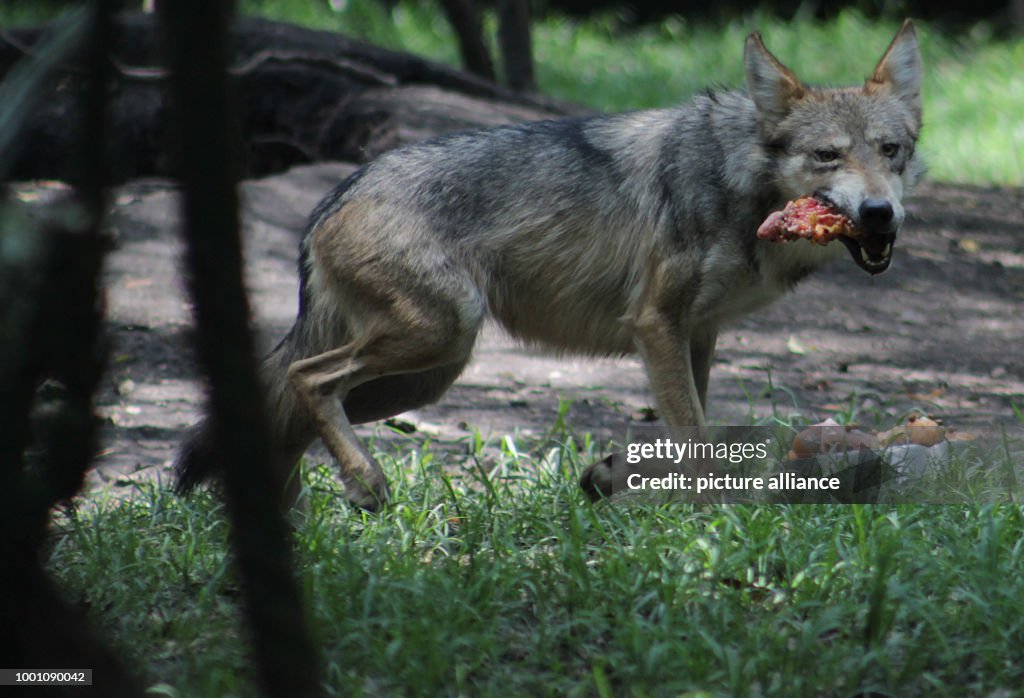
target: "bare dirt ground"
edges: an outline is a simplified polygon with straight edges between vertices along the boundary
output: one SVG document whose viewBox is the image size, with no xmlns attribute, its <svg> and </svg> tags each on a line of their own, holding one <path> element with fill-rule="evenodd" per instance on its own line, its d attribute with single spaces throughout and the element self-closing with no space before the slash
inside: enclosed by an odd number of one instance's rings
<svg viewBox="0 0 1024 698">
<path fill-rule="evenodd" d="M 765 312 L 722 333 L 712 376 L 709 417 L 715 423 L 744 423 L 777 410 L 818 420 L 851 405 L 896 416 L 915 407 L 962 429 L 989 431 L 1018 424 L 1011 404 L 1024 405 L 1024 191 L 927 184 L 908 203 L 909 216 L 889 273 L 871 278 L 844 259 Z M 98 405 L 105 422 L 103 448 L 88 486 L 120 489 L 141 478 L 169 480 L 172 455 L 184 428 L 199 416 L 203 394 L 189 346 L 190 312 L 179 270 L 180 245 L 173 188 L 163 181 L 137 181 L 118 189 L 110 221 L 117 245 L 107 264 L 108 328 L 113 340 L 112 362 Z M 476 429 L 491 437 L 507 434 L 544 435 L 555 421 L 560 399 L 572 402 L 567 421 L 576 434 L 594 433 L 601 439 L 622 438 L 627 421 L 652 403 L 638 360 L 586 360 L 537 356 L 521 349 L 492 327 L 480 338 L 472 365 L 440 404 L 401 417 L 405 421 L 443 444 L 457 444 Z M 262 346 L 269 347 L 290 327 L 297 305 L 296 252 L 304 220 L 314 205 L 352 166 L 322 163 L 243 185 L 248 285 Z M 389 430 L 366 425 L 360 431 L 390 439 Z M 22 200 L 33 200 L 35 184 L 19 187 Z"/>
</svg>

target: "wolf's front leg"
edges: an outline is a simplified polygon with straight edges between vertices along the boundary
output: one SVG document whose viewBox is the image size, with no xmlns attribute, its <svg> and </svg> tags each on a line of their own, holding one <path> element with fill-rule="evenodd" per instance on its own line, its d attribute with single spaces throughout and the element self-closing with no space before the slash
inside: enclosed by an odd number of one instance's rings
<svg viewBox="0 0 1024 698">
<path fill-rule="evenodd" d="M 709 383 L 711 366 L 713 361 L 717 337 L 717 328 L 709 327 L 695 330 L 691 335 L 690 344 L 691 366 L 700 405 L 703 414 L 706 420 L 707 414 L 707 395 Z"/>
<path fill-rule="evenodd" d="M 652 308 L 640 314 L 634 323 L 637 347 L 642 357 L 659 413 L 666 424 L 673 439 L 681 443 L 692 437 L 694 426 L 703 434 L 705 423 L 704 410 L 708 379 L 716 335 L 715 330 L 706 328 L 690 329 L 683 326 L 679 312 L 661 312 Z M 593 464 L 584 471 L 580 483 L 589 496 L 596 498 L 627 490 L 627 478 L 637 471 L 619 454 Z M 686 475 L 695 476 L 706 474 L 713 464 L 701 460 L 686 463 Z"/>
<path fill-rule="evenodd" d="M 710 357 L 705 358 L 706 341 L 702 332 L 699 340 L 694 337 L 693 332 L 679 327 L 680 323 L 669 317 L 657 317 L 652 319 L 643 319 L 636 325 L 636 340 L 660 415 L 673 435 L 679 438 L 682 434 L 681 427 L 705 427 L 705 419 L 701 392 L 706 390 L 707 376 L 710 366 Z M 700 372 L 700 386 L 695 372 Z"/>
</svg>

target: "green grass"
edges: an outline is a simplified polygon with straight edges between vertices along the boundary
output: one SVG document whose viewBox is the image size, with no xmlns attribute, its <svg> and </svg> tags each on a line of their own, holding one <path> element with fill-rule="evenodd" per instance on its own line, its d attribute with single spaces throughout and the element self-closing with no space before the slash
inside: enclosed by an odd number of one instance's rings
<svg viewBox="0 0 1024 698">
<path fill-rule="evenodd" d="M 590 505 L 574 485 L 578 469 L 595 455 L 591 446 L 542 449 L 532 456 L 506 439 L 497 459 L 480 456 L 449 460 L 422 444 L 410 451 L 378 453 L 394 486 L 395 502 L 384 515 L 365 516 L 348 509 L 328 468 L 314 468 L 306 478 L 311 504 L 296 536 L 298 575 L 326 661 L 328 695 L 411 696 L 844 696 L 872 690 L 898 696 L 1020 695 L 1024 669 L 1015 659 L 1024 640 L 1024 588 L 1017 582 L 1024 558 L 1022 509 L 1011 505 L 913 506 L 788 506 Z M 247 661 L 240 631 L 238 589 L 226 556 L 226 527 L 221 506 L 207 493 L 186 501 L 148 484 L 127 500 L 102 502 L 59 523 L 48 566 L 70 592 L 86 601 L 95 618 L 157 694 L 172 696 L 252 696 L 254 671 Z"/>
<path fill-rule="evenodd" d="M 610 18 L 579 22 L 553 18 L 536 23 L 534 38 L 539 87 L 545 93 L 607 111 L 676 105 L 710 85 L 737 87 L 742 84 L 741 56 L 744 37 L 753 29 L 761 30 L 770 49 L 810 83 L 853 84 L 868 76 L 898 27 L 896 23 L 874 23 L 848 11 L 829 23 L 787 22 L 759 15 L 717 27 L 671 19 L 656 27 L 625 33 L 618 30 Z M 926 124 L 921 146 L 930 166 L 930 176 L 936 180 L 1005 185 L 1024 185 L 1024 70 L 1024 39 L 994 40 L 983 24 L 970 34 L 955 39 L 918 24 L 927 73 L 923 96 Z M 371 0 L 349 0 L 344 11 L 334 13 L 326 3 L 300 3 L 293 0 L 242 0 L 241 11 L 360 36 L 384 46 L 411 51 L 456 65 L 459 59 L 449 27 L 430 3 L 401 4 L 390 20 Z"/>
<path fill-rule="evenodd" d="M 14 26 L 38 24 L 48 21 L 64 10 L 57 5 L 44 2 L 34 2 L 30 0 L 5 0 L 0 6 L 0 26 L 5 28 Z"/>
</svg>

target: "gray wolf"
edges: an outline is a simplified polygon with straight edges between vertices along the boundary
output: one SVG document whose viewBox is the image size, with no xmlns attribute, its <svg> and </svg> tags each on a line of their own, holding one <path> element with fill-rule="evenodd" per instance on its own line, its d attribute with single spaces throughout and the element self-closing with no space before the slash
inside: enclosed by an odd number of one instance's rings
<svg viewBox="0 0 1024 698">
<path fill-rule="evenodd" d="M 855 263 L 871 275 L 887 270 L 904 213 L 901 200 L 923 171 L 914 147 L 921 127 L 921 61 L 914 28 L 906 21 L 863 86 L 828 89 L 808 86 L 768 51 L 758 33 L 748 36 L 744 54 L 746 91 L 710 91 L 677 108 L 528 123 L 446 135 L 388 152 L 341 183 L 313 211 L 301 247 L 299 312 L 293 328 L 265 360 L 263 371 L 274 428 L 275 462 L 288 473 L 318 435 L 338 462 L 349 500 L 371 511 L 386 501 L 390 492 L 382 472 L 351 427 L 437 401 L 466 366 L 482 323 L 488 315 L 523 342 L 561 352 L 600 356 L 640 354 L 660 413 L 671 430 L 703 425 L 710 368 L 718 331 L 732 320 L 767 305 L 843 250 L 839 244 L 821 246 L 802 240 L 780 244 L 756 239 L 755 232 L 767 215 L 795 197 L 811 194 L 849 216 L 865 236 L 844 242 Z M 202 422 L 187 438 L 177 461 L 180 489 L 187 490 L 213 471 L 216 459 L 208 426 Z M 586 488 L 601 490 L 614 475 L 605 461 L 590 467 L 582 481 Z"/>
</svg>

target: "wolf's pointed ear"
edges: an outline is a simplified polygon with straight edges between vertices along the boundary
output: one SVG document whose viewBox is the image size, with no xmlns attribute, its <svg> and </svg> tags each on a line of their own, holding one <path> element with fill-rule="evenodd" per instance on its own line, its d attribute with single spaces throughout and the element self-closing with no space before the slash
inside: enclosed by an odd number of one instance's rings
<svg viewBox="0 0 1024 698">
<path fill-rule="evenodd" d="M 765 46 L 760 33 L 754 32 L 749 35 L 746 40 L 744 56 L 744 66 L 746 81 L 749 93 L 761 116 L 762 123 L 768 131 L 773 128 L 789 113 L 793 104 L 805 96 L 808 89 L 795 74 L 770 53 Z"/>
<path fill-rule="evenodd" d="M 876 67 L 871 77 L 866 81 L 864 89 L 870 95 L 892 95 L 903 101 L 910 109 L 916 119 L 920 121 L 922 111 L 920 93 L 923 71 L 923 66 L 915 30 L 911 20 L 906 19 Z"/>
</svg>

